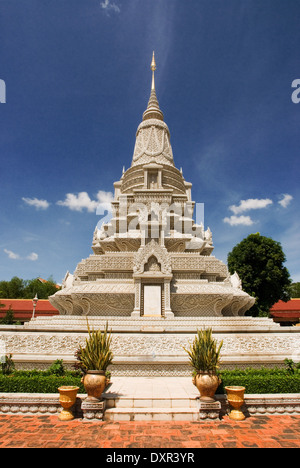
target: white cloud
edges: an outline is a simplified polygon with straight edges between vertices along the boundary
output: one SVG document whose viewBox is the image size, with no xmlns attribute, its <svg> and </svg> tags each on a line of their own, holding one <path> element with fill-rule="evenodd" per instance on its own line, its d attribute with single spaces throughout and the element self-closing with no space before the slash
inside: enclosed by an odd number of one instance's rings
<svg viewBox="0 0 300 468">
<path fill-rule="evenodd" d="M 28 260 L 34 261 L 38 260 L 38 254 L 37 254 L 34 252 L 33 252 L 25 258 L 29 259 Z"/>
<path fill-rule="evenodd" d="M 75 211 L 81 211 L 85 209 L 90 212 L 94 211 L 96 208 L 96 202 L 91 200 L 87 192 L 79 192 L 78 195 L 70 193 L 66 194 L 66 197 L 64 201 L 58 201 L 57 204 L 61 206 L 65 206 L 69 208 L 70 210 Z"/>
<path fill-rule="evenodd" d="M 108 203 L 110 204 L 113 200 L 113 196 L 112 192 L 107 192 L 99 190 L 97 194 L 97 199 L 102 203 Z"/>
<path fill-rule="evenodd" d="M 241 200 L 239 206 L 233 205 L 232 205 L 228 208 L 236 215 L 244 212 L 250 210 L 266 208 L 269 205 L 273 204 L 273 201 L 269 199 L 249 199 L 245 200 Z"/>
<path fill-rule="evenodd" d="M 87 192 L 80 192 L 77 194 L 67 193 L 64 201 L 58 201 L 57 204 L 61 206 L 67 206 L 70 210 L 74 211 L 78 211 L 83 212 L 81 211 L 86 210 L 89 212 L 95 212 L 99 204 L 103 204 L 106 208 L 106 209 L 110 209 L 110 204 L 113 199 L 113 194 L 110 192 L 101 191 L 101 190 L 97 193 L 96 200 L 92 200 L 89 196 Z"/>
<path fill-rule="evenodd" d="M 20 260 L 27 260 L 34 261 L 38 260 L 38 254 L 34 252 L 30 253 L 25 259 L 23 256 L 23 258 L 18 254 L 10 250 L 6 249 L 4 249 L 4 251 L 8 256 L 11 259 L 15 260 L 19 259 Z"/>
<path fill-rule="evenodd" d="M 251 216 L 240 216 L 232 215 L 231 217 L 227 217 L 223 219 L 224 222 L 230 224 L 231 226 L 242 225 L 249 226 L 255 223 L 254 222 L 250 217 Z"/>
<path fill-rule="evenodd" d="M 101 6 L 106 12 L 113 11 L 116 13 L 120 13 L 120 7 L 114 3 L 111 3 L 110 0 L 104 0 L 104 1 L 100 3 Z"/>
<path fill-rule="evenodd" d="M 290 203 L 293 199 L 293 196 L 292 196 L 288 194 L 284 194 L 282 199 L 278 202 L 282 207 L 286 208 Z"/>
<path fill-rule="evenodd" d="M 20 258 L 19 254 L 13 252 L 13 251 L 6 249 L 4 249 L 4 251 L 8 256 L 11 259 L 20 259 Z"/>
<path fill-rule="evenodd" d="M 40 209 L 45 210 L 49 207 L 50 203 L 48 201 L 40 199 L 34 198 L 31 199 L 31 198 L 22 197 L 22 200 L 27 204 L 31 206 L 33 206 L 37 209 Z"/>
</svg>

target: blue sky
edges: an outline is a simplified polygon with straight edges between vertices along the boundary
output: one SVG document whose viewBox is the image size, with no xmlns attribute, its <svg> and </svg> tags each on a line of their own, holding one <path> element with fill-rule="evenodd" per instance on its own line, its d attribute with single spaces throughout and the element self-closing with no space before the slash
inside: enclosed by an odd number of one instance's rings
<svg viewBox="0 0 300 468">
<path fill-rule="evenodd" d="M 150 63 L 154 49 L 157 63 L 156 88 L 159 102 L 170 130 L 175 163 L 178 168 L 182 167 L 185 179 L 193 183 L 192 196 L 196 202 L 205 204 L 205 226 L 212 230 L 216 257 L 226 262 L 228 252 L 250 233 L 259 232 L 280 242 L 287 257 L 286 264 L 294 281 L 300 281 L 299 157 L 300 139 L 300 104 L 292 101 L 292 82 L 300 77 L 300 3 L 295 0 L 27 0 L 0 0 L 0 78 L 6 84 L 6 103 L 0 103 L 0 279 L 8 280 L 15 275 L 27 279 L 52 276 L 60 283 L 68 269 L 72 273 L 78 262 L 90 255 L 93 232 L 99 220 L 94 208 L 97 200 L 107 201 L 113 189 L 113 183 L 121 177 L 123 164 L 127 170 L 131 163 L 136 132 L 149 98 L 151 81 Z"/>
</svg>

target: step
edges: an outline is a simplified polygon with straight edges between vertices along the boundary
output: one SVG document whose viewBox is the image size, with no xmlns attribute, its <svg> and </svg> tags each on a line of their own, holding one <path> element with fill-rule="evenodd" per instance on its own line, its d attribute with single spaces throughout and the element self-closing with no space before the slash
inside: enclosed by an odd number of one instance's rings
<svg viewBox="0 0 300 468">
<path fill-rule="evenodd" d="M 113 377 L 111 384 L 102 395 L 105 400 L 105 407 L 106 407 L 104 419 L 108 421 L 165 421 L 180 420 L 197 421 L 199 418 L 199 393 L 196 388 L 192 384 L 191 378 L 184 378 L 178 377 L 170 378 L 164 377 L 152 378 L 136 377 L 133 379 L 121 377 Z"/>
<path fill-rule="evenodd" d="M 154 407 L 147 408 L 145 407 L 141 408 L 127 407 L 116 407 L 114 408 L 109 408 L 105 410 L 104 420 L 112 422 L 115 421 L 199 421 L 199 410 L 196 408 L 179 407 L 177 408 L 170 408 L 162 407 L 164 408 Z"/>
<path fill-rule="evenodd" d="M 179 420 L 195 421 L 199 421 L 199 404 L 197 400 L 192 398 L 170 398 L 133 397 L 120 397 L 112 398 L 105 398 L 106 403 L 105 420 L 108 421 L 181 421 Z"/>
<path fill-rule="evenodd" d="M 169 410 L 174 409 L 181 408 L 196 409 L 198 408 L 197 399 L 191 398 L 170 398 L 166 397 L 166 398 L 161 397 L 157 398 L 153 397 L 117 397 L 113 398 L 110 396 L 105 396 L 106 406 L 107 409 L 118 408 L 131 408 L 138 409 L 142 408 L 147 409 L 164 408 Z"/>
</svg>

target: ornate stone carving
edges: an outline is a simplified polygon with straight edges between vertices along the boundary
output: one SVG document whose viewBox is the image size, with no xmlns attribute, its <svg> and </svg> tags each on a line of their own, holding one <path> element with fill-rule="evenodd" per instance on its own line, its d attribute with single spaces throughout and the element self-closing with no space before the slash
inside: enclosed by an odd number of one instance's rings
<svg viewBox="0 0 300 468">
<path fill-rule="evenodd" d="M 230 280 L 233 287 L 240 289 L 242 289 L 242 283 L 238 274 L 237 273 L 236 271 L 232 276 L 231 274 Z"/>
<path fill-rule="evenodd" d="M 296 327 L 286 331 L 269 320 L 233 317 L 214 318 L 210 317 L 200 320 L 192 317 L 168 319 L 147 319 L 124 317 L 107 317 L 103 315 L 99 323 L 99 318 L 90 316 L 89 322 L 92 327 L 104 327 L 107 319 L 109 328 L 113 329 L 112 349 L 115 357 L 112 369 L 113 375 L 190 375 L 191 371 L 185 349 L 192 343 L 198 328 L 213 326 L 214 334 L 218 342 L 223 341 L 221 361 L 224 368 L 246 367 L 277 366 L 283 365 L 284 359 L 299 352 L 300 344 L 300 335 Z M 11 353 L 18 368 L 47 368 L 57 357 L 70 365 L 75 361 L 74 354 L 80 345 L 84 346 L 87 333 L 86 318 L 59 316 L 47 321 L 42 317 L 36 319 L 37 328 L 29 331 L 24 327 L 10 331 L 0 330 L 0 341 L 5 343 L 6 352 Z M 50 329 L 52 320 L 54 329 Z M 61 331 L 64 325 L 65 331 Z"/>
<path fill-rule="evenodd" d="M 125 333 L 114 333 L 112 347 L 115 355 L 152 355 L 154 349 L 156 355 L 186 356 L 183 347 L 188 345 L 193 341 L 196 330 L 188 334 L 184 333 L 171 333 L 166 334 L 154 333 L 130 334 L 129 332 Z M 5 342 L 7 353 L 13 354 L 42 352 L 52 354 L 73 355 L 79 344 L 84 344 L 86 333 L 66 333 L 62 334 L 58 332 L 54 333 L 42 332 L 38 333 L 26 332 L 19 333 L 7 332 L 0 332 L 0 339 Z M 300 342 L 300 338 L 298 334 L 288 334 L 288 338 L 286 333 L 271 333 L 245 333 L 233 334 L 220 333 L 216 334 L 217 340 L 224 340 L 222 351 L 222 355 L 252 353 L 261 355 L 273 353 L 278 353 L 282 355 L 290 355 L 299 350 Z"/>
<path fill-rule="evenodd" d="M 169 131 L 167 125 L 159 120 L 152 119 L 142 122 L 138 128 L 133 157 L 133 161 L 132 165 L 150 163 L 154 157 L 156 162 L 173 165 L 173 157 L 172 150 L 169 139 Z"/>
<path fill-rule="evenodd" d="M 88 401 L 84 399 L 81 404 L 81 408 L 83 415 L 83 419 L 92 420 L 94 419 L 99 420 L 103 420 L 106 404 L 105 400 L 99 401 Z"/>
<path fill-rule="evenodd" d="M 149 243 L 142 247 L 140 247 L 139 251 L 135 254 L 134 261 L 134 267 L 133 269 L 134 273 L 143 273 L 145 264 L 146 264 L 151 256 L 154 256 L 159 264 L 161 265 L 161 273 L 166 274 L 171 274 L 171 265 L 170 258 L 166 249 L 166 248 L 160 245 L 153 239 Z"/>
<path fill-rule="evenodd" d="M 59 413 L 61 409 L 58 394 L 42 394 L 2 393 L 0 396 L 0 414 L 54 415 Z M 257 395 L 245 395 L 245 408 L 251 416 L 268 415 L 300 415 L 300 399 L 298 394 L 287 394 L 283 396 L 276 394 L 259 394 Z M 107 400 L 110 402 L 115 399 L 113 395 L 109 395 L 99 402 L 92 403 L 86 402 L 84 394 L 78 394 L 74 410 L 74 416 L 90 420 L 93 419 L 103 420 L 106 407 L 109 407 Z M 169 375 L 169 370 L 167 365 L 160 368 L 154 365 L 145 366 L 145 369 L 141 371 L 138 365 L 133 365 L 129 367 L 121 366 L 114 368 L 114 375 L 124 375 L 131 377 L 142 374 L 147 377 L 151 376 L 156 377 Z M 200 419 L 214 419 L 220 415 L 216 414 L 221 410 L 223 415 L 229 411 L 229 406 L 226 399 L 222 395 L 217 395 L 215 405 L 204 405 L 199 402 Z M 175 366 L 173 372 L 173 376 L 182 376 L 184 371 L 183 366 Z M 183 374 L 190 379 L 190 373 Z M 120 397 L 116 395 L 117 402 Z"/>
</svg>

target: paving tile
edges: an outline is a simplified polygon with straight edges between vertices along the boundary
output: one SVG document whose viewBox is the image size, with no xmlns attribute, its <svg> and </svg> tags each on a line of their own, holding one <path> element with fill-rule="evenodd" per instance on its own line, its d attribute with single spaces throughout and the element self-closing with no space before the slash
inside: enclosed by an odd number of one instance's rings
<svg viewBox="0 0 300 468">
<path fill-rule="evenodd" d="M 59 421 L 56 415 L 48 416 L 33 416 L 11 415 L 0 415 L 0 448 L 92 448 L 96 447 L 113 448 L 217 448 L 300 448 L 300 416 L 277 416 L 249 417 L 245 421 L 239 422 L 232 421 L 226 416 L 221 420 L 192 422 L 188 421 L 119 421 L 115 422 L 89 421 L 78 419 L 67 422 Z"/>
</svg>

